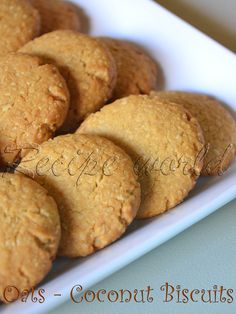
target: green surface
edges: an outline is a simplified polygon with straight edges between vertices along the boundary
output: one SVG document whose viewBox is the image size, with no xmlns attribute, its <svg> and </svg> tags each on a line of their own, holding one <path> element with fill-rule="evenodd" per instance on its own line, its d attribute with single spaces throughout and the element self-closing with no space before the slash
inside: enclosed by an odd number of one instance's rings
<svg viewBox="0 0 236 314">
<path fill-rule="evenodd" d="M 229 204 L 218 211 L 140 259 L 90 289 L 96 291 L 100 289 L 113 290 L 126 289 L 130 290 L 139 289 L 145 289 L 149 286 L 154 289 L 154 298 L 153 303 L 135 303 L 135 301 L 126 304 L 105 302 L 83 303 L 79 304 L 67 303 L 54 311 L 50 314 L 77 313 L 89 314 L 94 313 L 98 314 L 111 313 L 123 314 L 134 313 L 151 313 L 172 314 L 179 313 L 183 314 L 187 313 L 196 314 L 232 314 L 236 313 L 236 230 L 235 226 L 236 222 L 236 200 Z M 175 286 L 179 284 L 182 288 L 195 289 L 212 289 L 214 285 L 222 285 L 228 289 L 230 288 L 234 289 L 234 302 L 230 304 L 219 303 L 215 304 L 203 303 L 204 302 L 181 304 L 174 301 L 168 303 L 164 303 L 163 291 L 160 294 L 160 288 L 166 281 Z"/>
</svg>

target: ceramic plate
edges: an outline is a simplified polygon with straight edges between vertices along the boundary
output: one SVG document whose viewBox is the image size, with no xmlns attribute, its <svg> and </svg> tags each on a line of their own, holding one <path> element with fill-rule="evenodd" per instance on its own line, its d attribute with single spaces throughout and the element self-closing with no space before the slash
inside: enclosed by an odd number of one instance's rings
<svg viewBox="0 0 236 314">
<path fill-rule="evenodd" d="M 106 35 L 133 41 L 146 48 L 161 66 L 163 73 L 163 82 L 166 89 L 178 89 L 208 93 L 216 96 L 229 105 L 234 113 L 236 109 L 236 90 L 235 86 L 236 58 L 234 54 L 188 24 L 153 2 L 149 0 L 73 0 L 80 5 L 90 24 L 90 34 L 95 35 Z M 70 291 L 74 285 L 81 284 L 85 289 L 95 284 L 179 233 L 205 217 L 236 197 L 236 162 L 222 177 L 216 177 L 205 179 L 201 179 L 186 201 L 170 211 L 158 217 L 145 221 L 135 222 L 124 236 L 119 240 L 105 249 L 87 258 L 70 260 L 66 259 L 57 260 L 53 269 L 44 282 L 39 286 L 45 290 L 44 296 L 45 300 L 41 305 L 39 302 L 33 303 L 30 298 L 25 304 L 19 302 L 6 306 L 0 306 L 0 312 L 3 314 L 22 313 L 26 314 L 43 313 L 49 310 L 70 298 Z"/>
</svg>

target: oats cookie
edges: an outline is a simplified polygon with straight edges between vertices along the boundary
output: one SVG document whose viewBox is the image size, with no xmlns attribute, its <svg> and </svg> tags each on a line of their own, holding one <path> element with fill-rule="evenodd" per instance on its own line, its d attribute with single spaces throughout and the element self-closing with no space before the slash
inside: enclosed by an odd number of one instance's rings
<svg viewBox="0 0 236 314">
<path fill-rule="evenodd" d="M 203 175 L 219 175 L 226 171 L 234 159 L 236 152 L 236 122 L 227 109 L 217 100 L 215 98 L 200 94 L 183 92 L 160 92 L 156 93 L 154 92 L 159 99 L 172 102 L 183 105 L 191 114 L 197 118 L 202 128 L 206 142 L 204 166 L 202 172 Z"/>
<path fill-rule="evenodd" d="M 62 125 L 67 115 L 69 103 L 69 94 L 64 80 L 55 66 L 47 64 L 43 64 L 39 58 L 21 54 L 10 54 L 0 58 L 0 138 L 1 160 L 5 163 L 12 163 L 20 159 L 32 145 L 41 143 L 52 137 L 56 129 Z"/>
<path fill-rule="evenodd" d="M 140 96 L 131 96 L 118 100 L 113 103 L 101 109 L 101 111 L 91 115 L 83 122 L 77 132 L 79 134 L 90 134 L 99 135 L 108 138 L 121 147 L 132 157 L 134 164 L 134 169 L 139 176 L 142 192 L 142 202 L 137 218 L 148 218 L 162 213 L 178 204 L 188 195 L 189 191 L 193 188 L 202 168 L 203 163 L 201 153 L 204 143 L 202 132 L 196 119 L 194 118 L 181 106 L 162 101 L 155 97 L 138 95 Z"/>
<path fill-rule="evenodd" d="M 82 256 L 86 256 L 108 245 L 120 237 L 135 217 L 140 204 L 140 186 L 135 175 L 132 162 L 129 156 L 118 147 L 106 139 L 94 136 L 78 135 L 68 135 L 60 136 L 42 144 L 38 153 L 33 152 L 27 155 L 22 161 L 17 170 L 28 174 L 47 189 L 57 202 L 60 213 L 62 224 L 62 238 L 59 251 L 59 255 L 73 257 Z"/>
<path fill-rule="evenodd" d="M 137 46 L 133 44 L 123 41 L 110 38 L 101 38 L 102 42 L 104 42 L 107 46 L 111 52 L 116 62 L 117 70 L 117 83 L 114 90 L 113 95 L 113 100 L 118 99 L 129 95 L 148 94 L 151 90 L 155 89 L 157 82 L 157 66 L 155 62 L 143 51 Z"/>
<path fill-rule="evenodd" d="M 21 47 L 38 35 L 40 31 L 40 18 L 38 12 L 29 4 L 27 0 L 1 0 L 0 3 L 0 56 L 8 53 L 17 51 Z"/>
<path fill-rule="evenodd" d="M 32 55 L 36 55 L 52 62 L 57 65 L 67 82 L 71 96 L 71 105 L 68 117 L 61 132 L 65 132 L 74 131 L 78 125 L 87 115 L 100 109 L 107 101 L 111 96 L 116 79 L 116 68 L 115 63 L 108 49 L 97 39 L 71 31 L 65 30 L 61 30 L 46 34 L 28 43 L 21 51 Z"/>
<path fill-rule="evenodd" d="M 51 268 L 53 259 L 55 258 L 60 240 L 61 231 L 58 211 L 56 203 L 44 188 L 32 180 L 22 175 L 5 173 L 0 176 L 0 241 L 0 300 L 4 302 L 11 301 L 17 298 L 17 289 L 21 292 L 26 289 L 34 287 L 42 280 Z M 13 286 L 15 289 L 5 289 L 9 286 Z"/>
<path fill-rule="evenodd" d="M 51 32 L 55 30 L 64 29 L 68 29 L 78 31 L 80 30 L 80 21 L 78 13 L 78 9 L 75 5 L 71 3 L 66 1 L 56 0 L 30 0 L 31 4 L 39 11 L 41 19 L 41 34 Z"/>
</svg>

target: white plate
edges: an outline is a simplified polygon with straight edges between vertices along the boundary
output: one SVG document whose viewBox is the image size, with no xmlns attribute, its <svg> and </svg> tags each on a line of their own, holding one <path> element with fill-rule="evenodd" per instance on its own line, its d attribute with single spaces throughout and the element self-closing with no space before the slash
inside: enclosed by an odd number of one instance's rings
<svg viewBox="0 0 236 314">
<path fill-rule="evenodd" d="M 228 104 L 236 112 L 236 89 L 235 85 L 236 59 L 234 54 L 180 19 L 150 0 L 74 0 L 84 9 L 91 22 L 91 35 L 108 35 L 137 42 L 145 47 L 162 66 L 165 78 L 165 88 L 170 89 L 182 89 L 203 92 L 215 95 Z M 70 298 L 70 289 L 77 284 L 82 285 L 85 289 L 98 282 L 151 250 L 205 217 L 236 197 L 236 162 L 230 169 L 223 177 L 218 177 L 200 180 L 196 187 L 185 202 L 162 216 L 133 224 L 123 238 L 105 249 L 87 258 L 70 260 L 61 260 L 57 262 L 52 271 L 41 286 L 46 292 L 45 296 L 46 300 L 43 304 L 28 302 L 24 304 L 18 302 L 4 307 L 0 306 L 1 314 L 24 313 L 42 313 L 49 310 Z M 61 293 L 60 297 L 54 296 L 55 293 Z"/>
</svg>

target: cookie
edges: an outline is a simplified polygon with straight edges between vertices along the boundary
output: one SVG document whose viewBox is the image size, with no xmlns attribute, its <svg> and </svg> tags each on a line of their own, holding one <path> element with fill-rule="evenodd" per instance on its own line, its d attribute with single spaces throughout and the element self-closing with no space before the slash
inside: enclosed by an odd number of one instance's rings
<svg viewBox="0 0 236 314">
<path fill-rule="evenodd" d="M 73 4 L 67 1 L 55 0 L 47 1 L 49 0 L 30 0 L 31 4 L 37 9 L 40 14 L 41 18 L 41 34 L 51 32 L 55 30 L 64 29 L 68 29 L 78 31 L 80 30 L 80 19 L 78 13 L 78 8 Z"/>
<path fill-rule="evenodd" d="M 109 51 L 99 40 L 76 32 L 65 30 L 61 30 L 46 34 L 30 42 L 19 51 L 41 57 L 54 63 L 60 70 L 67 82 L 71 96 L 71 105 L 68 117 L 60 133 L 67 133 L 76 129 L 78 125 L 87 115 L 100 109 L 107 101 L 111 96 L 116 80 L 116 68 L 114 60 Z"/>
<path fill-rule="evenodd" d="M 118 147 L 106 139 L 92 136 L 70 134 L 57 137 L 41 145 L 40 149 L 37 153 L 33 152 L 29 153 L 22 161 L 16 170 L 34 177 L 35 180 L 47 188 L 47 189 L 57 202 L 60 213 L 62 224 L 62 238 L 59 250 L 59 255 L 72 257 L 85 256 L 103 248 L 117 239 L 124 233 L 127 227 L 133 220 L 137 212 L 140 202 L 140 186 L 135 175 L 132 162 L 129 156 Z"/>
<path fill-rule="evenodd" d="M 154 92 L 159 99 L 172 102 L 183 105 L 191 114 L 197 118 L 203 130 L 206 143 L 204 165 L 202 172 L 203 175 L 220 175 L 228 169 L 236 154 L 236 122 L 229 111 L 215 98 L 202 94 L 182 92 L 160 92 L 156 93 Z"/>
<path fill-rule="evenodd" d="M 10 52 L 15 52 L 21 47 L 38 35 L 40 31 L 40 18 L 37 10 L 33 8 L 27 0 L 1 0 L 0 3 L 0 56 L 6 54 Z"/>
<path fill-rule="evenodd" d="M 203 163 L 201 153 L 204 143 L 202 132 L 196 119 L 191 116 L 183 107 L 167 102 L 161 101 L 156 97 L 142 95 L 138 95 L 120 99 L 109 105 L 101 109 L 101 111 L 91 115 L 83 122 L 77 132 L 79 134 L 90 134 L 102 136 L 111 140 L 125 150 L 133 159 L 135 172 L 139 176 L 142 192 L 142 202 L 137 217 L 140 218 L 148 218 L 162 213 L 178 204 L 188 195 L 189 191 L 193 188 L 202 168 Z"/>
<path fill-rule="evenodd" d="M 140 48 L 134 44 L 123 41 L 110 38 L 101 38 L 101 41 L 105 43 L 111 52 L 115 60 L 117 68 L 117 82 L 113 94 L 113 100 L 121 98 L 129 95 L 148 94 L 151 90 L 155 89 L 157 82 L 157 78 L 158 72 L 156 63 Z"/>
<path fill-rule="evenodd" d="M 69 104 L 69 93 L 65 82 L 55 66 L 47 64 L 43 64 L 39 58 L 21 54 L 13 53 L 0 58 L 0 137 L 1 161 L 5 164 L 12 163 L 22 158 L 33 145 L 42 143 L 52 137 L 57 128 L 62 125 L 67 115 Z"/>
<path fill-rule="evenodd" d="M 55 258 L 60 240 L 61 231 L 58 211 L 56 203 L 44 188 L 32 180 L 22 175 L 5 173 L 0 176 L 0 226 L 0 300 L 7 303 L 12 301 L 18 297 L 18 292 L 21 294 L 24 290 L 28 290 L 37 285 L 45 276 L 51 268 L 53 259 Z"/>
</svg>

